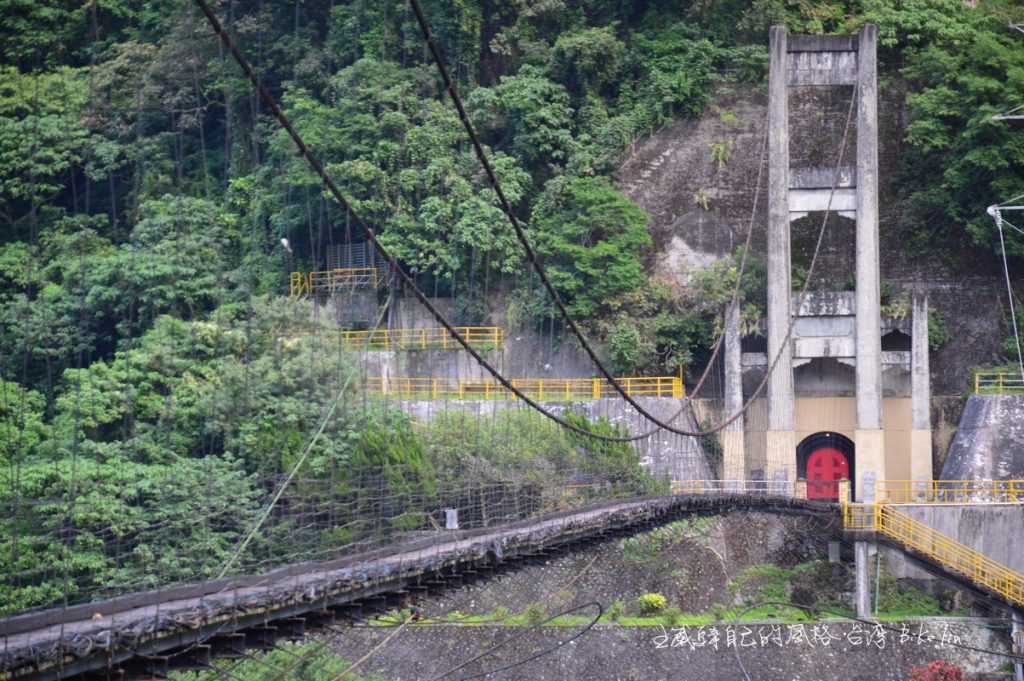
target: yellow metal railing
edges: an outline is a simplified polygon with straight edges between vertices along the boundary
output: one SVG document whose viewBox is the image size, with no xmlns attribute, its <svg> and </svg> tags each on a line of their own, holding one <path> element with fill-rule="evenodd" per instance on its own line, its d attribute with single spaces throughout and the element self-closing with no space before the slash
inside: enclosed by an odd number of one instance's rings
<svg viewBox="0 0 1024 681">
<path fill-rule="evenodd" d="M 342 332 L 344 348 L 352 350 L 393 350 L 458 349 L 463 347 L 451 337 L 447 329 L 440 327 L 434 328 L 382 329 Z M 461 326 L 453 328 L 473 346 L 480 349 L 492 349 L 502 347 L 504 339 L 503 330 L 499 327 L 480 327 Z"/>
<path fill-rule="evenodd" d="M 303 272 L 292 272 L 290 276 L 290 296 L 310 295 L 314 293 L 331 293 L 348 288 L 378 287 L 383 280 L 379 269 L 375 267 L 363 267 L 359 268 L 339 268 L 325 271 Z"/>
<path fill-rule="evenodd" d="M 974 390 L 975 394 L 987 395 L 1024 394 L 1024 380 L 1019 373 L 1005 372 L 976 372 L 975 377 L 975 383 Z"/>
<path fill-rule="evenodd" d="M 1012 603 L 1024 604 L 1024 576 L 1008 567 L 990 559 L 983 554 L 941 533 L 886 504 L 843 504 L 844 528 L 850 530 L 869 530 L 885 535 L 929 558 L 951 571 L 956 572 L 1002 596 Z"/>
<path fill-rule="evenodd" d="M 898 480 L 883 480 L 876 483 L 877 500 L 883 503 L 906 504 L 958 503 L 963 504 L 1010 503 L 1024 503 L 1024 480 L 942 480 L 920 481 Z"/>
<path fill-rule="evenodd" d="M 415 377 L 369 377 L 366 381 L 366 389 L 369 393 L 392 396 L 405 399 L 465 399 L 506 400 L 514 397 L 512 393 L 496 381 L 467 381 L 443 378 Z M 510 384 L 532 398 L 544 401 L 571 401 L 597 399 L 619 395 L 607 380 L 596 378 L 578 379 L 512 379 Z M 644 397 L 681 398 L 685 396 L 683 381 L 678 377 L 627 377 L 616 379 L 631 397 Z"/>
</svg>

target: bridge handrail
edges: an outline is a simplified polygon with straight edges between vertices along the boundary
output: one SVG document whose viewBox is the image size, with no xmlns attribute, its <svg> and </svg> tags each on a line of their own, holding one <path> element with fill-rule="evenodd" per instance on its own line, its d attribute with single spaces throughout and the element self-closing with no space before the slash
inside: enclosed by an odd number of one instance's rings
<svg viewBox="0 0 1024 681">
<path fill-rule="evenodd" d="M 1000 372 L 975 372 L 974 393 L 980 395 L 1001 395 L 1024 394 L 1024 378 L 1021 374 L 1014 372 Z"/>
<path fill-rule="evenodd" d="M 714 480 L 672 480 L 671 489 L 673 494 L 755 494 L 791 497 L 797 496 L 797 482 L 787 480 L 729 479 L 718 479 Z"/>
<path fill-rule="evenodd" d="M 881 480 L 876 483 L 876 498 L 881 502 L 894 504 L 991 503 L 1024 503 L 1024 480 Z"/>
<path fill-rule="evenodd" d="M 385 395 L 406 399 L 508 400 L 514 396 L 496 381 L 422 377 L 377 377 L 366 378 L 365 388 L 370 394 Z M 608 380 L 597 378 L 521 378 L 511 380 L 512 385 L 533 398 L 548 401 L 565 401 L 588 400 L 618 396 Z M 656 377 L 625 377 L 616 379 L 630 396 L 639 397 L 679 398 L 686 396 L 682 379 L 677 376 L 660 376 Z"/>
<path fill-rule="evenodd" d="M 354 268 L 338 268 L 320 271 L 303 272 L 299 271 L 291 272 L 289 283 L 289 293 L 293 297 L 323 292 L 333 292 L 342 288 L 378 287 L 382 281 L 380 270 L 375 267 L 358 267 Z"/>
<path fill-rule="evenodd" d="M 454 350 L 461 349 L 461 345 L 452 339 L 448 331 L 443 327 L 427 327 L 423 328 L 402 328 L 342 331 L 342 336 L 344 347 L 351 350 L 420 350 L 431 349 Z M 491 349 L 501 348 L 504 341 L 504 333 L 502 327 L 492 326 L 458 326 L 454 329 L 471 344 L 478 348 Z"/>
<path fill-rule="evenodd" d="M 855 504 L 844 504 L 842 509 L 844 529 L 873 531 L 885 535 L 933 560 L 947 569 L 960 574 L 977 584 L 983 586 L 1016 604 L 1024 604 L 1024 576 L 1010 568 L 912 518 L 886 503 L 874 504 L 859 503 Z"/>
</svg>

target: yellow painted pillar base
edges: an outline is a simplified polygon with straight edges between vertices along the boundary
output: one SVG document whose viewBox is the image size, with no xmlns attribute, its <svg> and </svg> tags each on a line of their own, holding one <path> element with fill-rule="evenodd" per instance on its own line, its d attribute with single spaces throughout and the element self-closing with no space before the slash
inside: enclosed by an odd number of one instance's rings
<svg viewBox="0 0 1024 681">
<path fill-rule="evenodd" d="M 930 430 L 915 429 L 911 431 L 910 463 L 910 479 L 914 481 L 930 481 L 933 477 L 932 434 Z"/>
<path fill-rule="evenodd" d="M 766 458 L 765 473 L 766 481 L 773 483 L 780 480 L 794 481 L 796 477 L 796 437 L 794 431 L 774 431 L 768 430 L 766 434 Z"/>
<path fill-rule="evenodd" d="M 723 459 L 722 480 L 746 480 L 745 451 L 744 431 L 726 430 L 721 433 L 721 442 L 723 450 Z"/>
<path fill-rule="evenodd" d="M 794 492 L 793 496 L 797 499 L 807 499 L 807 482 L 804 478 L 800 480 L 796 480 L 794 484 Z"/>
<path fill-rule="evenodd" d="M 856 500 L 860 502 L 878 500 L 874 493 L 874 482 L 886 479 L 884 439 L 884 431 L 880 429 L 856 429 L 854 438 L 855 448 L 855 467 L 856 471 L 855 492 Z"/>
</svg>

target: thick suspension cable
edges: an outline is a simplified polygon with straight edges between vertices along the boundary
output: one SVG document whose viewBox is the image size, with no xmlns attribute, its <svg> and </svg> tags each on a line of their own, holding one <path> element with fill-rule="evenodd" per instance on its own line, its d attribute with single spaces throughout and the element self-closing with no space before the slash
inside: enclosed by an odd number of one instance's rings
<svg viewBox="0 0 1024 681">
<path fill-rule="evenodd" d="M 408 0 L 417 19 L 422 34 L 440 74 L 446 90 L 469 137 L 475 153 L 517 238 L 524 250 L 527 258 L 560 315 L 600 373 L 621 397 L 627 401 L 639 414 L 662 429 L 682 435 L 695 435 L 690 432 L 678 430 L 660 420 L 642 407 L 615 378 L 603 363 L 568 311 L 560 295 L 551 283 L 510 203 L 503 190 L 495 171 L 488 158 L 445 64 L 438 46 L 418 0 Z"/>
<path fill-rule="evenodd" d="M 477 156 L 499 200 L 502 209 L 513 228 L 534 270 L 538 275 L 567 325 L 577 338 L 597 368 L 623 398 L 642 416 L 657 426 L 654 429 L 626 439 L 633 441 L 643 439 L 660 430 L 665 430 L 683 436 L 702 437 L 714 434 L 724 429 L 741 417 L 765 388 L 782 355 L 788 348 L 797 316 L 791 315 L 785 338 L 757 389 L 738 411 L 715 426 L 704 430 L 690 431 L 676 428 L 650 414 L 620 385 L 602 363 L 572 318 L 557 291 L 551 284 L 505 194 L 495 171 L 489 161 L 446 66 L 418 0 L 408 0 L 415 15 L 423 36 L 449 95 Z M 840 168 L 847 144 L 854 105 L 858 90 L 854 87 L 840 149 L 835 165 L 829 197 L 815 249 L 801 293 L 797 310 L 803 305 L 818 257 L 836 189 Z"/>
<path fill-rule="evenodd" d="M 227 33 L 206 0 L 194 0 L 205 16 L 213 29 L 237 62 L 281 127 L 288 133 L 299 153 L 321 180 L 322 184 L 340 206 L 351 214 L 353 220 L 364 232 L 370 242 L 417 300 L 465 351 L 506 389 L 533 409 L 562 427 L 584 436 L 607 442 L 630 442 L 641 438 L 633 437 L 621 437 L 598 434 L 569 422 L 545 408 L 518 388 L 486 360 L 437 308 L 393 256 L 381 243 L 375 231 L 361 218 L 341 192 L 323 165 L 312 152 L 282 110 L 273 96 L 262 84 L 252 67 Z M 671 431 L 681 435 L 697 436 L 709 434 L 717 431 L 699 432 L 685 431 L 668 427 Z"/>
<path fill-rule="evenodd" d="M 624 396 L 643 415 L 659 427 L 653 430 L 636 436 L 611 436 L 598 434 L 569 422 L 545 408 L 516 387 L 483 357 L 437 308 L 387 249 L 381 243 L 376 233 L 358 214 L 340 191 L 323 165 L 312 152 L 281 109 L 276 100 L 263 85 L 252 67 L 227 33 L 206 0 L 195 0 L 214 31 L 231 53 L 281 127 L 286 131 L 309 166 L 317 174 L 324 186 L 341 207 L 348 211 L 357 225 L 362 228 L 368 239 L 414 296 L 459 345 L 465 350 L 506 389 L 534 410 L 566 429 L 597 440 L 612 442 L 633 442 L 647 437 L 661 429 L 683 436 L 702 437 L 714 434 L 722 430 L 742 416 L 765 387 L 791 337 L 795 318 L 791 318 L 785 341 L 771 364 L 767 373 L 751 398 L 735 413 L 714 427 L 695 431 L 675 428 L 658 420 L 639 407 L 630 396 Z M 828 204 L 816 247 L 801 296 L 801 302 L 808 289 L 821 245 L 836 186 L 836 180 L 849 132 L 850 115 L 848 115 L 842 146 L 838 157 Z M 850 108 L 851 115 L 856 95 L 856 87 Z M 468 118 L 463 117 L 464 124 L 468 124 Z M 423 25 L 430 33 L 423 17 Z"/>
</svg>

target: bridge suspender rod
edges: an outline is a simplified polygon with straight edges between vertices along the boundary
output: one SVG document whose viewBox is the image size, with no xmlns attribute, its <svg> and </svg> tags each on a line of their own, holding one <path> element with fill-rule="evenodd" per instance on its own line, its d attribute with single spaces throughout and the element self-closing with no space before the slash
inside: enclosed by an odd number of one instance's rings
<svg viewBox="0 0 1024 681">
<path fill-rule="evenodd" d="M 566 429 L 597 440 L 612 442 L 631 442 L 650 435 L 623 437 L 603 435 L 575 425 L 546 409 L 517 388 L 482 356 L 430 301 L 414 280 L 400 265 L 395 258 L 380 242 L 376 233 L 355 211 L 340 191 L 322 164 L 312 152 L 281 109 L 276 100 L 260 81 L 252 67 L 227 33 L 206 0 L 195 0 L 196 4 L 206 17 L 212 29 L 232 55 L 262 100 L 270 110 L 279 124 L 289 135 L 299 152 L 337 203 L 350 214 L 357 225 L 362 228 L 368 239 L 415 297 L 479 365 L 485 369 L 500 383 L 513 394 L 536 411 Z M 666 428 L 679 435 L 705 435 L 716 431 L 694 432 Z"/>
<path fill-rule="evenodd" d="M 783 353 L 788 348 L 797 316 L 791 316 L 785 338 L 762 380 L 750 398 L 737 411 L 715 426 L 705 430 L 693 431 L 678 429 L 659 420 L 640 406 L 614 378 L 601 362 L 575 323 L 557 292 L 551 284 L 543 267 L 538 260 L 510 204 L 501 188 L 500 182 L 485 153 L 442 57 L 419 1 L 408 0 L 417 19 L 423 36 L 454 106 L 471 142 L 478 159 L 499 199 L 502 209 L 513 228 L 531 263 L 566 323 L 580 342 L 598 369 L 609 381 L 612 386 L 638 413 L 658 427 L 628 439 L 638 440 L 648 437 L 662 429 L 679 435 L 702 437 L 717 433 L 741 417 L 765 388 Z M 796 310 L 801 309 L 810 285 L 832 207 L 841 166 L 848 140 L 854 106 L 858 93 L 856 85 L 852 94 L 840 149 L 833 172 L 831 188 L 815 248 Z"/>
</svg>

